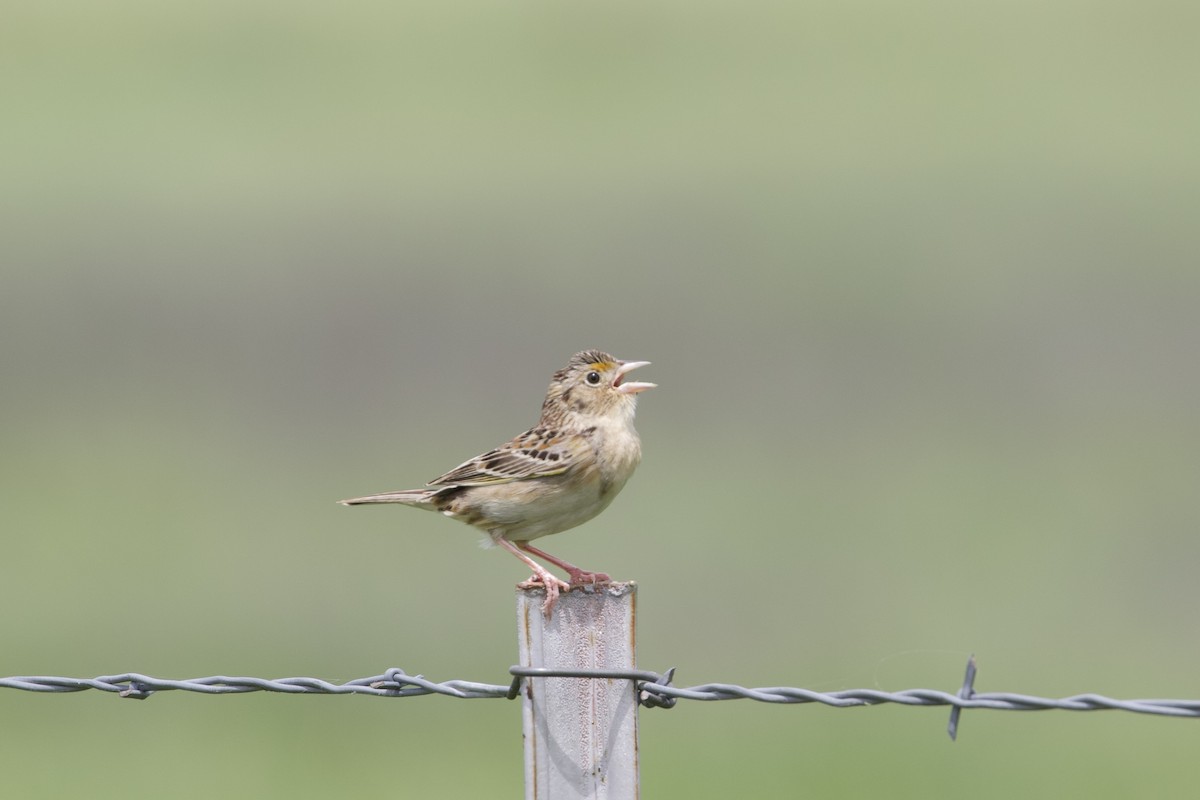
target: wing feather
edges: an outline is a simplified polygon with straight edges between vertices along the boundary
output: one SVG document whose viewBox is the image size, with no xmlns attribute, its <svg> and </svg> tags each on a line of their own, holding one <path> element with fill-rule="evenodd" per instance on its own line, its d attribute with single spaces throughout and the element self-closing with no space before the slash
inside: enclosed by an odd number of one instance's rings
<svg viewBox="0 0 1200 800">
<path fill-rule="evenodd" d="M 566 472 L 578 463 L 592 448 L 586 437 L 577 433 L 567 433 L 535 427 L 509 442 L 468 461 L 429 482 L 429 486 L 444 485 L 470 486 L 504 483 L 520 480 L 558 475 Z"/>
</svg>

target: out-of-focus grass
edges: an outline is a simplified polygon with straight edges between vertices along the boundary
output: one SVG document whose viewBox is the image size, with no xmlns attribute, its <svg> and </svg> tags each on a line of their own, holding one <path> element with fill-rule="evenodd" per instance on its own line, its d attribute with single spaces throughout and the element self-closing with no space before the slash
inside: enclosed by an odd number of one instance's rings
<svg viewBox="0 0 1200 800">
<path fill-rule="evenodd" d="M 418 484 L 532 423 L 548 374 L 582 346 L 654 361 L 639 418 L 647 459 L 618 502 L 599 519 L 546 545 L 574 561 L 639 581 L 640 660 L 649 668 L 679 667 L 677 683 L 955 689 L 968 652 L 980 655 L 980 690 L 1194 697 L 1197 530 L 1197 228 L 1196 10 L 1185 4 L 604 4 L 175 4 L 21 4 L 6 10 L 0 50 L 0 484 L 1 674 L 310 675 L 341 681 L 397 666 L 432 677 L 502 682 L 514 655 L 511 584 L 523 576 L 512 558 L 475 549 L 476 533 L 411 509 L 341 509 L 335 499 Z M 519 712 L 500 700 L 157 696 L 141 704 L 101 695 L 41 696 L 4 692 L 0 794 L 13 797 L 512 796 L 521 791 Z M 985 797 L 1180 795 L 1194 735 L 1188 722 L 1110 714 L 968 712 L 951 747 L 942 710 L 781 708 L 743 702 L 682 706 L 641 716 L 643 788 L 662 798 L 793 794 L 920 797 L 970 790 Z"/>
</svg>

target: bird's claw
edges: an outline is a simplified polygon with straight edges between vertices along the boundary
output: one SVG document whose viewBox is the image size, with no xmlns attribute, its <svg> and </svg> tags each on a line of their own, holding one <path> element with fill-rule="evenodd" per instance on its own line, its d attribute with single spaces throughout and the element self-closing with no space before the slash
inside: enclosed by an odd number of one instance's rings
<svg viewBox="0 0 1200 800">
<path fill-rule="evenodd" d="M 591 572 L 577 569 L 569 572 L 570 584 L 572 587 L 577 586 L 586 586 L 606 583 L 610 583 L 612 579 L 608 574 L 597 572 Z"/>
<path fill-rule="evenodd" d="M 546 591 L 546 598 L 542 605 L 543 614 L 549 621 L 553 609 L 559 597 L 561 592 L 569 592 L 571 585 L 547 572 L 542 573 L 536 573 L 527 580 L 517 584 L 517 588 L 523 589 L 542 588 Z"/>
</svg>

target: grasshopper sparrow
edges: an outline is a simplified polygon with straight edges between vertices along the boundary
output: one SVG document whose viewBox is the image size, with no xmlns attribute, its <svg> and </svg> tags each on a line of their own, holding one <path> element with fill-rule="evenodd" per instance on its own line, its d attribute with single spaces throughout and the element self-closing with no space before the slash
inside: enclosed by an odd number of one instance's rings
<svg viewBox="0 0 1200 800">
<path fill-rule="evenodd" d="M 439 512 L 487 532 L 484 546 L 500 545 L 533 569 L 533 576 L 520 586 L 542 585 L 547 591 L 543 611 L 548 618 L 560 593 L 575 585 L 610 581 L 609 575 L 583 570 L 530 545 L 531 540 L 573 528 L 593 518 L 608 506 L 635 470 L 641 458 L 640 441 L 633 424 L 638 393 L 656 386 L 652 383 L 625 381 L 629 372 L 650 362 L 622 361 L 595 349 L 575 354 L 566 366 L 553 375 L 537 425 L 506 443 L 472 459 L 428 483 L 428 488 L 390 492 L 339 501 L 345 505 L 397 503 Z M 536 556 L 567 571 L 571 583 L 562 581 L 529 556 Z"/>
</svg>

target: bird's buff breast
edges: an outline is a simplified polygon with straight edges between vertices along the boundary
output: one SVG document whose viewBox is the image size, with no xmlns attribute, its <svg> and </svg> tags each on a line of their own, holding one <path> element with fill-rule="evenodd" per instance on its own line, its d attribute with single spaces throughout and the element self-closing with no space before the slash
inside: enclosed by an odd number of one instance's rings
<svg viewBox="0 0 1200 800">
<path fill-rule="evenodd" d="M 478 518 L 471 523 L 491 533 L 498 533 L 511 541 L 527 541 L 573 528 L 593 518 L 606 508 L 620 491 L 640 462 L 640 447 L 634 438 L 632 446 L 615 451 L 608 447 L 609 457 L 565 474 L 488 486 L 474 486 L 463 500 L 470 508 L 469 516 Z"/>
</svg>

